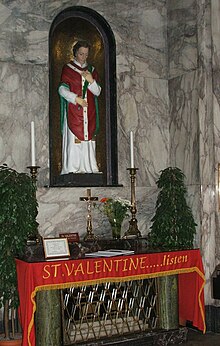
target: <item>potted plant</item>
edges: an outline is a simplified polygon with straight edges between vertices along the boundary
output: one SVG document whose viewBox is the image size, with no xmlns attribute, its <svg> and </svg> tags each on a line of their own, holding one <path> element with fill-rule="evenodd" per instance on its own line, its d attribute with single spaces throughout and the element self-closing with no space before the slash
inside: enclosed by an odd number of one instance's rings
<svg viewBox="0 0 220 346">
<path fill-rule="evenodd" d="M 31 236 L 37 235 L 37 228 L 38 224 L 36 221 L 37 212 L 36 187 L 30 176 L 24 173 L 19 173 L 15 170 L 10 168 L 6 165 L 2 165 L 0 168 L 0 250 L 0 308 L 4 307 L 4 316 L 3 320 L 4 324 L 4 342 L 5 342 L 14 338 L 14 332 L 13 317 L 12 320 L 12 332 L 10 332 L 9 323 L 9 312 L 12 311 L 18 307 L 19 303 L 17 288 L 17 277 L 16 272 L 15 257 L 23 254 L 28 238 Z M 1 338 L 0 339 L 0 346 L 1 344 Z"/>
<path fill-rule="evenodd" d="M 186 196 L 187 191 L 184 182 L 185 175 L 183 173 L 178 167 L 169 167 L 161 171 L 161 174 L 157 182 L 157 185 L 160 190 L 156 203 L 156 212 L 152 219 L 152 224 L 149 236 L 150 246 L 158 248 L 162 250 L 168 250 L 189 249 L 193 247 L 193 242 L 196 231 L 196 223 L 195 223 L 191 208 L 187 205 Z"/>
<path fill-rule="evenodd" d="M 156 203 L 156 210 L 152 220 L 151 230 L 149 234 L 149 243 L 152 248 L 162 251 L 173 251 L 193 248 L 193 242 L 196 231 L 196 225 L 191 208 L 187 205 L 186 196 L 187 191 L 184 182 L 185 175 L 183 173 L 178 167 L 169 167 L 161 171 L 157 184 L 158 188 L 160 189 Z M 173 329 L 179 325 L 178 320 L 178 279 L 176 275 L 158 278 L 158 283 L 160 295 L 159 310 L 160 308 L 160 324 L 162 329 Z"/>
</svg>

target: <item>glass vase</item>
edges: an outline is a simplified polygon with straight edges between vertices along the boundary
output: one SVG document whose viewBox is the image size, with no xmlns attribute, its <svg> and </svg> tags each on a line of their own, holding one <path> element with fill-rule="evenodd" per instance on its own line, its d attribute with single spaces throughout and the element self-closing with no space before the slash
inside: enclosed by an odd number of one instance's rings
<svg viewBox="0 0 220 346">
<path fill-rule="evenodd" d="M 122 223 L 116 222 L 110 222 L 111 224 L 112 234 L 112 238 L 115 239 L 120 239 L 121 237 L 121 229 Z"/>
</svg>

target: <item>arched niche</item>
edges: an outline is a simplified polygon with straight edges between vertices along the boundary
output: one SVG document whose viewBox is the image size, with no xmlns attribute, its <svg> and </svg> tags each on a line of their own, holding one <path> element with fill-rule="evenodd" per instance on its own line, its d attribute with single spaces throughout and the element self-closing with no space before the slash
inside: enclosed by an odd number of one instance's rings
<svg viewBox="0 0 220 346">
<path fill-rule="evenodd" d="M 54 20 L 51 26 L 49 38 L 49 92 L 50 96 L 49 111 L 50 162 L 50 186 L 113 186 L 118 184 L 117 140 L 116 76 L 116 52 L 114 35 L 109 25 L 103 17 L 95 11 L 89 8 L 80 6 L 75 6 L 66 9 L 59 14 Z M 97 136 L 96 146 L 97 158 L 100 174 L 72 174 L 60 175 L 62 155 L 62 140 L 60 128 L 60 108 L 58 90 L 62 68 L 64 64 L 73 59 L 72 54 L 72 46 L 79 39 L 88 40 L 91 45 L 89 60 L 96 68 L 99 73 L 102 91 L 99 97 L 100 125 L 100 132 Z"/>
</svg>

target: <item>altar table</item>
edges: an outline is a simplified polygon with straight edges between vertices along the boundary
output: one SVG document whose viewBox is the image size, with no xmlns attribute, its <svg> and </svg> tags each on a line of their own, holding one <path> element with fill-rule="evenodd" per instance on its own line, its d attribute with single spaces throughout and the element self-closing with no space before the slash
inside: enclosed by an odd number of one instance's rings
<svg viewBox="0 0 220 346">
<path fill-rule="evenodd" d="M 30 263 L 16 259 L 16 263 L 18 282 L 18 289 L 20 301 L 19 313 L 19 317 L 23 333 L 23 337 L 22 346 L 36 346 L 35 339 L 34 316 L 36 309 L 35 297 L 37 292 L 43 290 L 62 289 L 75 286 L 92 285 L 99 283 L 136 280 L 178 274 L 179 290 L 179 320 L 182 325 L 187 321 L 191 321 L 195 327 L 205 333 L 206 329 L 205 323 L 204 304 L 204 291 L 205 279 L 202 261 L 199 249 L 187 250 L 171 252 L 140 254 L 125 256 L 121 256 L 106 258 L 88 258 L 73 260 L 62 260 L 46 262 Z"/>
</svg>

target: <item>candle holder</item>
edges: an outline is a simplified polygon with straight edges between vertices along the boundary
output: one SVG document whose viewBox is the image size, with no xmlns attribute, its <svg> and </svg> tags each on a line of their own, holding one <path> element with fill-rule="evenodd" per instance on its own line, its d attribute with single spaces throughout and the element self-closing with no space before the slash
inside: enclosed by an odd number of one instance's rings
<svg viewBox="0 0 220 346">
<path fill-rule="evenodd" d="M 97 201 L 98 199 L 98 197 L 91 197 L 91 190 L 89 189 L 87 189 L 87 197 L 80 197 L 80 201 L 86 201 L 87 203 L 87 213 L 88 211 L 87 218 L 87 233 L 84 238 L 84 241 L 93 241 L 97 239 L 97 235 L 96 237 L 93 232 L 92 221 L 92 212 L 91 214 L 92 203 L 93 201 Z"/>
<path fill-rule="evenodd" d="M 38 182 L 37 181 L 38 169 L 41 167 L 39 166 L 30 166 L 26 167 L 31 170 L 30 171 L 31 177 L 34 183 Z"/>
<path fill-rule="evenodd" d="M 33 182 L 35 185 L 36 186 L 38 170 L 41 167 L 39 166 L 29 166 L 27 167 L 30 171 L 31 177 Z M 41 243 L 41 237 L 38 231 L 37 230 L 37 234 L 32 236 L 29 236 L 28 240 L 27 241 L 27 245 L 30 245 L 37 244 Z"/>
<path fill-rule="evenodd" d="M 135 237 L 141 237 L 141 234 L 138 228 L 136 216 L 137 211 L 136 204 L 135 188 L 136 174 L 136 170 L 137 172 L 138 168 L 128 168 L 126 169 L 130 171 L 131 187 L 131 205 L 130 209 L 131 213 L 132 216 L 130 221 L 129 222 L 129 229 L 125 232 L 124 237 L 124 238 Z"/>
</svg>

